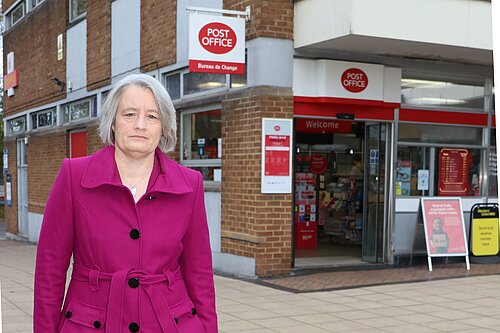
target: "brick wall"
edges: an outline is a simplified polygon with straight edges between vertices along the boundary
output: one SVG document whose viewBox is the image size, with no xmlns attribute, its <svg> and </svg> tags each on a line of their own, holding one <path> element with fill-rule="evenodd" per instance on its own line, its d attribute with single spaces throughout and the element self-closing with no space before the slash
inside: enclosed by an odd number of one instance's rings
<svg viewBox="0 0 500 333">
<path fill-rule="evenodd" d="M 222 215 L 221 219 L 222 239 L 222 252 L 256 258 L 256 275 L 267 276 L 283 274 L 289 271 L 291 262 L 292 216 L 292 194 L 260 194 L 261 186 L 261 133 L 262 117 L 291 119 L 293 115 L 293 98 L 291 89 L 265 87 L 249 88 L 240 94 L 243 96 L 234 95 L 222 103 L 222 132 L 223 146 L 222 169 Z"/>
<path fill-rule="evenodd" d="M 67 131 L 60 130 L 49 134 L 41 132 L 30 135 L 27 147 L 28 181 L 28 196 L 29 202 L 28 211 L 34 213 L 43 214 L 49 193 L 59 171 L 63 159 L 69 155 L 69 141 Z"/>
<path fill-rule="evenodd" d="M 141 71 L 145 72 L 149 71 L 172 64 L 176 62 L 176 23 L 177 1 L 173 0 L 166 1 L 164 0 L 141 0 L 141 34 L 140 38 L 141 44 L 141 51 L 140 55 Z"/>
<path fill-rule="evenodd" d="M 4 70 L 6 74 L 6 57 L 9 52 L 14 51 L 15 57 L 15 67 L 19 73 L 19 84 L 15 91 L 15 95 L 10 97 L 4 96 L 4 103 L 5 117 L 13 113 L 65 98 L 65 93 L 60 88 L 50 80 L 55 77 L 65 82 L 66 74 L 66 61 L 64 57 L 61 61 L 57 61 L 57 36 L 66 31 L 67 11 L 68 13 L 67 0 L 51 0 L 43 3 L 14 27 L 3 34 Z M 66 44 L 64 33 L 64 44 Z"/>
<path fill-rule="evenodd" d="M 11 176 L 12 188 L 11 196 L 12 200 L 12 206 L 5 205 L 5 213 L 6 231 L 13 234 L 17 234 L 18 232 L 17 213 L 18 215 L 17 206 L 17 146 L 16 139 L 4 140 L 4 148 L 8 149 L 9 153 L 8 166 L 8 171 Z"/>
<path fill-rule="evenodd" d="M 91 124 L 90 123 L 87 127 L 87 155 L 91 155 L 92 154 L 98 150 L 104 147 L 104 145 L 101 140 L 101 139 L 98 134 L 98 122 Z"/>
<path fill-rule="evenodd" d="M 259 37 L 267 37 L 287 39 L 293 39 L 293 24 L 294 6 L 292 0 L 224 0 L 224 9 L 244 11 L 246 6 L 250 4 L 251 10 L 251 19 L 246 25 L 246 34 L 247 40 L 253 39 Z"/>
<path fill-rule="evenodd" d="M 87 3 L 87 90 L 92 90 L 106 85 L 111 83 L 111 2 L 108 0 L 88 0 Z"/>
<path fill-rule="evenodd" d="M 17 1 L 15 0 L 5 0 L 3 1 L 2 2 L 2 12 L 4 12 L 15 2 Z"/>
</svg>

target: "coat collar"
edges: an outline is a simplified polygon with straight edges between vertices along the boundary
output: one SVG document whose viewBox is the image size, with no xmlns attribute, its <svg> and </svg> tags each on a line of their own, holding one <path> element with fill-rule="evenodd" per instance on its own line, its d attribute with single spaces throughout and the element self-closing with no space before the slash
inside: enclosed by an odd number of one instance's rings
<svg viewBox="0 0 500 333">
<path fill-rule="evenodd" d="M 188 193 L 193 192 L 193 188 L 189 184 L 179 165 L 163 154 L 159 148 L 156 148 L 155 155 L 155 165 L 152 176 L 153 180 L 147 192 L 160 192 L 178 194 Z M 113 146 L 107 146 L 92 155 L 83 175 L 81 182 L 81 186 L 85 188 L 95 188 L 105 184 L 122 187 L 123 186 L 121 181 L 114 157 L 115 149 Z"/>
</svg>

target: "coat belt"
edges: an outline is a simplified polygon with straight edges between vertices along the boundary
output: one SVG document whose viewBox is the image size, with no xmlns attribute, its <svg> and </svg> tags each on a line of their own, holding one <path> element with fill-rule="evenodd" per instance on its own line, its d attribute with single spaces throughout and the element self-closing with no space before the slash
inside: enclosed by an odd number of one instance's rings
<svg viewBox="0 0 500 333">
<path fill-rule="evenodd" d="M 135 278 L 139 280 L 139 286 L 144 289 L 150 300 L 153 309 L 160 324 L 163 333 L 178 332 L 177 326 L 170 312 L 168 304 L 163 296 L 159 287 L 161 282 L 167 282 L 167 286 L 171 291 L 175 280 L 182 277 L 179 268 L 173 274 L 168 268 L 164 268 L 162 274 L 150 274 L 133 268 L 125 269 L 112 273 L 103 273 L 96 265 L 90 268 L 77 264 L 73 264 L 73 269 L 72 278 L 81 281 L 88 281 L 92 291 L 97 291 L 99 288 L 99 280 L 111 281 L 106 312 L 106 332 L 120 333 L 123 316 L 124 295 L 128 279 Z"/>
</svg>

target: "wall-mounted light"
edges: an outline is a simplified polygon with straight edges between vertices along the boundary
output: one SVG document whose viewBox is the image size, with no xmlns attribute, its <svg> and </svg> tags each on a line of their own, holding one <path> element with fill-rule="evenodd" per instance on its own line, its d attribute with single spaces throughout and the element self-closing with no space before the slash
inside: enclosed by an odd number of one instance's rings
<svg viewBox="0 0 500 333">
<path fill-rule="evenodd" d="M 64 92 L 65 84 L 66 83 L 62 81 L 56 77 L 51 78 L 52 82 L 59 86 L 61 88 L 61 92 Z"/>
</svg>

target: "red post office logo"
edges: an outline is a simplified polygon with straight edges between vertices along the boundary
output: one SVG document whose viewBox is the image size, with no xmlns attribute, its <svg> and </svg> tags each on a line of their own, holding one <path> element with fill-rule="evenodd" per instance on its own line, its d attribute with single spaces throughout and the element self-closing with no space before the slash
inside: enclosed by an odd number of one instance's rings
<svg viewBox="0 0 500 333">
<path fill-rule="evenodd" d="M 275 125 L 277 126 L 274 126 L 274 130 L 276 131 L 280 131 L 280 129 L 281 129 L 279 125 Z"/>
<path fill-rule="evenodd" d="M 341 83 L 344 88 L 350 92 L 355 93 L 359 93 L 365 90 L 368 85 L 368 77 L 365 72 L 360 69 L 356 68 L 351 68 L 344 71 L 341 77 Z"/>
<path fill-rule="evenodd" d="M 207 51 L 211 53 L 218 54 L 224 54 L 230 52 L 236 45 L 237 39 L 236 34 L 233 29 L 225 24 L 218 22 L 212 22 L 202 27 L 199 32 L 198 37 L 200 45 Z"/>
</svg>

